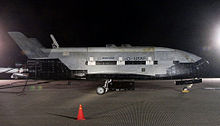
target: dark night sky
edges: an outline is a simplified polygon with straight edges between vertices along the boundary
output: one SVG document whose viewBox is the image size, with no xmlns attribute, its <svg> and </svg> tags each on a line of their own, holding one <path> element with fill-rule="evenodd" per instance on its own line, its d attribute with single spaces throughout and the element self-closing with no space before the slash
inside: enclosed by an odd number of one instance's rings
<svg viewBox="0 0 220 126">
<path fill-rule="evenodd" d="M 213 40 L 214 30 L 220 22 L 220 1 L 216 0 L 159 0 L 149 1 L 145 0 L 121 1 L 109 1 L 103 0 L 99 1 L 89 0 L 73 0 L 70 2 L 60 1 L 32 0 L 23 0 L 14 2 L 13 0 L 8 0 L 4 1 L 0 1 L 0 66 L 13 66 L 14 63 L 19 62 L 24 62 L 25 58 L 16 45 L 7 35 L 7 31 L 20 31 L 31 37 L 37 37 L 45 47 L 51 47 L 51 41 L 49 37 L 49 33 L 53 33 L 61 46 L 71 47 L 88 46 L 105 46 L 105 44 L 114 43 L 118 45 L 128 43 L 134 45 L 157 46 L 167 47 L 179 49 L 193 53 L 210 61 L 209 76 L 220 77 L 220 50 L 220 43 L 218 48 Z"/>
</svg>

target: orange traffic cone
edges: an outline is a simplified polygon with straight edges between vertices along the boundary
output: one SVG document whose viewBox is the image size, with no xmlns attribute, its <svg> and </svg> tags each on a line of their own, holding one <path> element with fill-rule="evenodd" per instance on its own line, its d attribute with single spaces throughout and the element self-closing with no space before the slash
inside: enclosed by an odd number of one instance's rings
<svg viewBox="0 0 220 126">
<path fill-rule="evenodd" d="M 85 120 L 85 117 L 84 117 L 82 105 L 80 104 L 78 112 L 77 120 Z"/>
</svg>

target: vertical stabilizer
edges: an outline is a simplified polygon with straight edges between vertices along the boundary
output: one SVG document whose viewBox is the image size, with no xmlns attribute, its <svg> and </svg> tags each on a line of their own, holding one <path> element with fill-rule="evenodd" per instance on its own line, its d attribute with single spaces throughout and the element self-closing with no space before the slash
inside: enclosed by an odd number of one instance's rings
<svg viewBox="0 0 220 126">
<path fill-rule="evenodd" d="M 39 42 L 37 39 L 33 38 L 28 38 L 23 34 L 20 32 L 8 32 L 8 33 L 10 36 L 16 43 L 24 53 L 29 59 L 37 58 L 41 58 L 46 57 L 48 56 L 40 49 L 44 48 Z"/>
</svg>

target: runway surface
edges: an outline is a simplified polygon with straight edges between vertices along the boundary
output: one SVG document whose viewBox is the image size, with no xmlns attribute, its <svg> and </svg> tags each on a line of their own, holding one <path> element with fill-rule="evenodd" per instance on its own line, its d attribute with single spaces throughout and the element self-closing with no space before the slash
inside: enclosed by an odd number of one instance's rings
<svg viewBox="0 0 220 126">
<path fill-rule="evenodd" d="M 97 85 L 103 82 L 91 81 L 72 81 L 72 85 L 67 85 L 67 81 L 29 81 L 24 94 L 21 93 L 24 82 L 23 80 L 16 81 L 4 80 L 0 80 L 0 126 L 116 126 L 114 125 L 121 126 L 213 126 L 220 125 L 220 79 L 215 78 L 213 79 L 203 79 L 203 84 L 195 84 L 188 95 L 180 92 L 183 86 L 176 86 L 173 81 L 162 80 L 158 81 L 136 81 L 136 91 L 131 91 L 109 92 L 101 96 L 97 95 L 95 91 Z M 86 120 L 84 121 L 78 121 L 76 120 L 79 104 L 83 104 L 83 109 Z"/>
</svg>

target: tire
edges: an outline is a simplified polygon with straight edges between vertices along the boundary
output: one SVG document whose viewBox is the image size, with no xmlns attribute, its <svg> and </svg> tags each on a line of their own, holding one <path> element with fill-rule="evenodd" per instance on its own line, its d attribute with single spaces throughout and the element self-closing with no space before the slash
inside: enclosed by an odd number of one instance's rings
<svg viewBox="0 0 220 126">
<path fill-rule="evenodd" d="M 183 90 L 188 90 L 188 88 L 186 87 L 184 87 Z"/>
<path fill-rule="evenodd" d="M 97 87 L 96 92 L 98 95 L 103 95 L 105 92 L 105 88 L 101 87 Z"/>
</svg>

